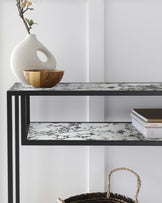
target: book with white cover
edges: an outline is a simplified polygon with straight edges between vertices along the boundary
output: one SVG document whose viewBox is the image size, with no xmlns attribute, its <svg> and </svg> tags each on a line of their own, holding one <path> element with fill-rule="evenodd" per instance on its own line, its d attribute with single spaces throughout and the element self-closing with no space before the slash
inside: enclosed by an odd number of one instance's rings
<svg viewBox="0 0 162 203">
<path fill-rule="evenodd" d="M 162 138 L 162 128 L 153 128 L 151 127 L 147 128 L 149 127 L 144 127 L 143 125 L 133 118 L 132 119 L 132 123 L 133 125 L 140 133 L 144 135 L 144 137 L 149 138 Z"/>
<path fill-rule="evenodd" d="M 162 128 L 162 123 L 152 123 L 146 122 L 142 119 L 133 113 L 131 113 L 131 118 L 135 119 L 136 121 L 140 123 L 143 127 L 146 127 L 151 128 L 149 127 L 156 128 Z"/>
</svg>

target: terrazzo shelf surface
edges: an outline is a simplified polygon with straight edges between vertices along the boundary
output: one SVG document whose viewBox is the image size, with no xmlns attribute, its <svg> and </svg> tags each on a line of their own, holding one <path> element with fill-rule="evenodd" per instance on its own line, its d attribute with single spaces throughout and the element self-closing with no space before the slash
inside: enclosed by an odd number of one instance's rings
<svg viewBox="0 0 162 203">
<path fill-rule="evenodd" d="M 85 123 L 77 122 L 69 122 L 67 123 L 63 122 L 59 122 L 61 123 L 30 123 L 30 125 L 27 138 L 28 141 L 59 141 L 60 144 L 63 140 L 65 145 L 66 142 L 73 144 L 73 142 L 77 142 L 81 144 L 83 142 L 88 144 L 92 143 L 93 144 L 101 143 L 114 144 L 117 142 L 123 142 L 121 143 L 125 144 L 128 142 L 133 144 L 135 140 L 136 141 L 138 142 L 155 141 L 162 141 L 162 139 L 147 139 L 142 135 L 133 127 L 131 123 L 120 123 L 116 122 L 106 123 L 108 122 L 100 123 L 89 123 L 83 122 Z"/>
<path fill-rule="evenodd" d="M 51 94 L 58 94 L 56 93 L 65 94 L 76 94 L 76 93 L 81 95 L 84 94 L 108 94 L 117 93 L 117 92 L 122 94 L 129 93 L 133 92 L 138 94 L 139 93 L 147 94 L 149 93 L 156 94 L 158 91 L 161 95 L 162 93 L 162 83 L 92 83 L 86 83 L 82 82 L 84 83 L 60 83 L 55 86 L 56 87 L 48 88 L 35 88 L 29 85 L 24 85 L 20 83 L 15 83 L 9 90 L 9 92 L 16 93 L 21 92 L 19 93 L 24 93 L 29 92 L 32 94 L 36 93 L 40 93 L 40 94 L 44 92 Z"/>
</svg>

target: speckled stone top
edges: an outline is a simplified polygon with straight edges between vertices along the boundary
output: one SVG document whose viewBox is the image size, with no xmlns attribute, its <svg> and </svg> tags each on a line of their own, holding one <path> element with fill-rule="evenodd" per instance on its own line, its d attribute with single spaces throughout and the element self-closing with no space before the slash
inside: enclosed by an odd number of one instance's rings
<svg viewBox="0 0 162 203">
<path fill-rule="evenodd" d="M 60 83 L 55 86 L 56 87 L 48 88 L 34 88 L 33 86 L 29 85 L 24 85 L 20 83 L 16 83 L 8 90 L 11 92 L 27 92 L 27 91 L 32 93 L 35 92 L 60 92 L 65 92 L 67 95 L 68 93 L 69 92 L 87 92 L 91 93 L 100 92 L 100 93 L 104 92 L 104 93 L 108 92 L 112 93 L 113 92 L 143 92 L 147 94 L 147 92 L 153 92 L 151 93 L 161 92 L 162 95 L 162 83 L 95 83 L 91 82 L 93 83 Z"/>
<path fill-rule="evenodd" d="M 87 123 L 73 122 L 65 123 L 61 122 L 63 123 L 30 123 L 27 140 L 45 140 L 47 141 L 52 140 L 77 141 L 90 141 L 88 140 L 97 141 L 149 141 L 147 140 L 156 141 L 162 141 L 162 137 L 161 139 L 148 139 L 146 138 L 140 133 L 135 129 L 131 123 L 117 123 L 113 122 L 109 123 L 106 122 L 102 123 Z"/>
</svg>

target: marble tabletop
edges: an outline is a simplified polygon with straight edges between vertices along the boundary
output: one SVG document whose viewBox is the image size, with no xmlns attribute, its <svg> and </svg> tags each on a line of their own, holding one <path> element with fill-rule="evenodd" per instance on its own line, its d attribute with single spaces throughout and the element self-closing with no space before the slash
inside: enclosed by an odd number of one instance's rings
<svg viewBox="0 0 162 203">
<path fill-rule="evenodd" d="M 162 141 L 162 139 L 147 139 L 133 127 L 131 123 L 115 123 L 117 122 L 111 123 L 106 123 L 108 122 L 100 123 L 90 123 L 82 122 L 84 123 L 78 122 L 69 122 L 67 123 L 62 122 L 58 123 L 30 123 L 27 140 L 32 140 L 64 140 L 76 141 L 81 140 L 86 141 L 90 140 L 101 141 L 143 141 L 147 140 L 156 141 Z"/>
<path fill-rule="evenodd" d="M 76 92 L 83 91 L 91 91 L 93 92 L 98 91 L 102 92 L 103 91 L 110 91 L 108 92 L 119 91 L 124 92 L 128 91 L 132 91 L 136 92 L 140 91 L 145 92 L 149 91 L 153 92 L 160 91 L 162 92 L 162 83 L 122 83 L 124 82 L 118 83 L 100 83 L 92 82 L 90 83 L 83 82 L 79 83 L 58 83 L 55 87 L 49 88 L 34 88 L 33 86 L 29 85 L 25 85 L 21 83 L 16 83 L 8 90 L 13 92 L 24 91 L 22 92 L 28 91 L 32 92 L 37 91 L 49 91 L 49 92 L 53 91 L 57 92 L 58 91 L 62 91 L 66 92 L 71 91 L 73 92 L 78 91 Z"/>
</svg>

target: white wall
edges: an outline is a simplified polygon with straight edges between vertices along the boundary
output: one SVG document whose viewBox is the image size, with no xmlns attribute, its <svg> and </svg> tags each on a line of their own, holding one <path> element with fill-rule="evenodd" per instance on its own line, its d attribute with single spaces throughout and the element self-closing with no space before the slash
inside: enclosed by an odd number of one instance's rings
<svg viewBox="0 0 162 203">
<path fill-rule="evenodd" d="M 121 81 L 161 81 L 162 70 L 161 72 L 162 60 L 161 54 L 162 40 L 161 12 L 162 4 L 160 0 L 67 0 L 41 0 L 40 3 L 36 4 L 32 16 L 40 24 L 33 29 L 40 41 L 46 45 L 54 54 L 58 62 L 58 66 L 65 70 L 65 75 L 62 81 L 86 81 L 90 80 Z M 162 200 L 160 188 L 162 187 L 162 165 L 160 162 L 160 158 L 162 151 L 161 147 L 99 147 L 94 148 L 82 147 L 63 147 L 21 147 L 21 199 L 23 203 L 31 202 L 32 203 L 48 201 L 50 203 L 54 202 L 58 196 L 64 197 L 93 190 L 101 190 L 102 186 L 106 188 L 106 177 L 109 171 L 115 167 L 126 166 L 136 170 L 141 175 L 142 183 L 142 189 L 140 195 L 140 202 L 146 203 L 161 202 Z M 53 98 L 32 98 L 32 120 L 84 120 L 102 118 L 105 116 L 105 120 L 129 120 L 129 113 L 132 107 L 161 107 L 162 97 L 120 97 L 120 102 L 118 97 L 113 97 L 105 98 L 105 109 L 101 109 L 97 106 L 102 106 L 104 102 L 103 99 L 80 97 L 63 97 Z M 12 49 L 19 41 L 25 37 L 26 33 L 22 23 L 18 17 L 14 0 L 2 0 L 0 3 L 0 57 L 1 61 L 0 90 L 0 104 L 1 108 L 0 119 L 0 202 L 7 202 L 6 163 L 6 91 L 16 80 L 10 69 L 9 60 Z M 126 175 L 126 179 L 117 175 L 112 181 L 112 190 L 119 192 L 126 192 L 133 197 L 135 189 L 135 179 Z M 96 112 L 102 112 L 102 115 L 92 114 L 88 104 L 97 105 Z M 103 60 L 105 57 L 105 65 L 103 68 Z M 105 32 L 103 33 L 103 25 L 105 25 Z M 104 5 L 105 15 L 102 9 Z M 89 160 L 91 157 L 95 162 Z M 98 153 L 102 158 L 97 157 Z M 105 180 L 103 184 L 103 176 Z"/>
<path fill-rule="evenodd" d="M 146 81 L 154 82 L 153 81 L 161 82 L 162 66 L 162 45 L 162 26 L 161 22 L 162 16 L 161 10 L 162 6 L 162 1 L 156 0 L 105 0 L 105 81 Z M 150 203 L 155 202 L 161 202 L 162 200 L 160 187 L 162 187 L 162 168 L 161 159 L 162 147 L 107 147 L 105 154 L 106 163 L 105 168 L 106 172 L 115 167 L 122 166 L 126 166 L 135 170 L 141 175 L 142 183 L 142 189 L 140 195 L 140 202 Z M 134 97 L 113 97 L 105 98 L 105 120 L 128 121 L 129 119 L 130 110 L 135 107 L 161 107 L 162 101 L 162 97 Z M 117 175 L 113 180 L 113 188 L 121 193 L 126 191 L 133 196 L 134 195 L 136 183 L 134 184 L 131 178 L 124 179 L 126 176 Z"/>
</svg>

